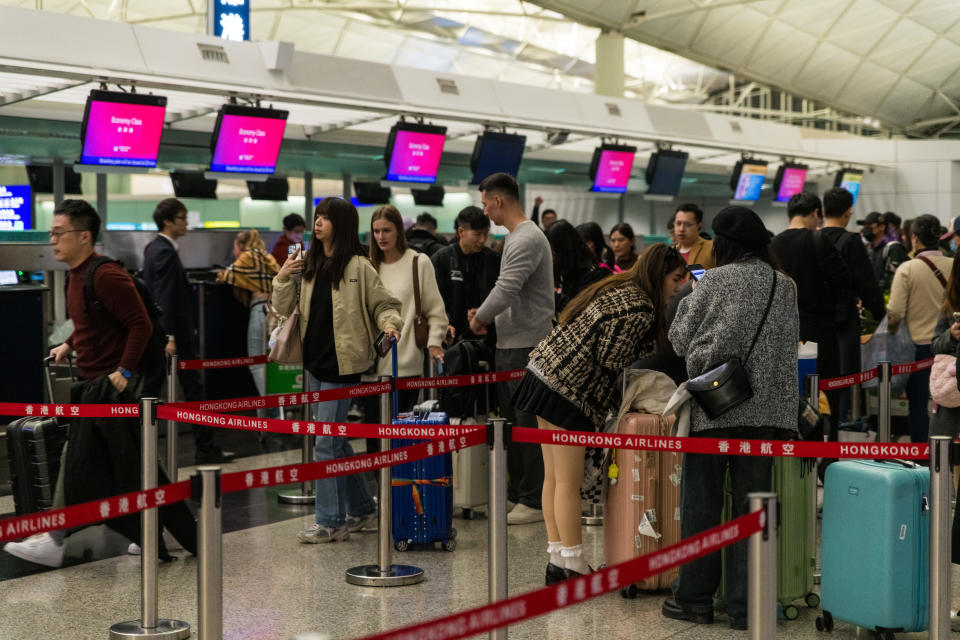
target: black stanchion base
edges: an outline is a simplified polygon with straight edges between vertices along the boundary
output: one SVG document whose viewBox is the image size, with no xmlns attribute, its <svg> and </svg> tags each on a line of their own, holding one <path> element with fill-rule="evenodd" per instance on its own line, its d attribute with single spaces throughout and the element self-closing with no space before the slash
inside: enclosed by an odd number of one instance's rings
<svg viewBox="0 0 960 640">
<path fill-rule="evenodd" d="M 140 620 L 124 622 L 112 625 L 109 631 L 109 640 L 140 639 L 165 640 L 183 640 L 191 636 L 191 628 L 188 623 L 177 620 L 159 619 L 155 628 L 144 628 Z"/>
<path fill-rule="evenodd" d="M 393 564 L 388 572 L 382 572 L 378 565 L 365 565 L 352 568 L 346 571 L 346 582 L 358 586 L 383 587 L 402 586 L 416 584 L 424 580 L 424 570 L 415 566 Z"/>
</svg>

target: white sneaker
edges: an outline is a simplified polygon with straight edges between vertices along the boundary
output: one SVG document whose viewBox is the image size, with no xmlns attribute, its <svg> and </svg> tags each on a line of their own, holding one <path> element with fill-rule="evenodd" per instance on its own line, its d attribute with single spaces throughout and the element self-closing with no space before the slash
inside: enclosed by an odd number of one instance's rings
<svg viewBox="0 0 960 640">
<path fill-rule="evenodd" d="M 507 501 L 507 506 L 506 510 L 508 514 L 509 513 L 517 506 L 517 503 L 509 501 Z"/>
<path fill-rule="evenodd" d="M 544 521 L 542 510 L 531 508 L 521 503 L 509 512 L 507 518 L 508 525 L 515 525 L 535 523 Z"/>
<path fill-rule="evenodd" d="M 355 533 L 363 531 L 377 531 L 379 523 L 378 511 L 375 511 L 368 515 L 361 517 L 347 516 L 345 524 L 347 531 L 351 533 Z"/>
<path fill-rule="evenodd" d="M 136 543 L 130 543 L 126 552 L 130 555 L 138 556 L 142 554 L 141 547 Z"/>
<path fill-rule="evenodd" d="M 959 611 L 953 615 L 950 620 L 951 622 L 951 632 L 960 632 L 960 611 Z"/>
<path fill-rule="evenodd" d="M 345 525 L 335 529 L 315 523 L 308 528 L 298 533 L 298 540 L 303 543 L 315 544 L 346 540 L 351 536 Z"/>
<path fill-rule="evenodd" d="M 12 542 L 5 545 L 4 550 L 14 556 L 30 562 L 56 568 L 62 565 L 66 546 L 62 544 L 58 545 L 52 536 L 48 532 L 29 537 L 21 542 Z"/>
</svg>

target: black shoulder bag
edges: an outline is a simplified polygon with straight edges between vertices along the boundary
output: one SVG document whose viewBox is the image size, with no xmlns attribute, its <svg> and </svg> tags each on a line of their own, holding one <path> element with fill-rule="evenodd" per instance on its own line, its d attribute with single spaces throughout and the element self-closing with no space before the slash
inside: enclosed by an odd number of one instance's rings
<svg viewBox="0 0 960 640">
<path fill-rule="evenodd" d="M 686 389 L 711 420 L 719 417 L 752 397 L 753 393 L 746 367 L 758 338 L 767 318 L 773 299 L 777 280 L 776 271 L 773 270 L 773 281 L 766 307 L 746 357 L 742 362 L 739 357 L 735 356 L 720 364 L 712 367 L 704 373 L 687 381 Z"/>
</svg>

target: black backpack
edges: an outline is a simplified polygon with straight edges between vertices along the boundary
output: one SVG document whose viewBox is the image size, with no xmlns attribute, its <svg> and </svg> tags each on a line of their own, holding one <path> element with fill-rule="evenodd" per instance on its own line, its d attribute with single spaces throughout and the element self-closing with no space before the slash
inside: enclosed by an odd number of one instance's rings
<svg viewBox="0 0 960 640">
<path fill-rule="evenodd" d="M 147 287 L 141 278 L 131 274 L 130 276 L 143 303 L 151 322 L 152 328 L 151 334 L 145 347 L 136 371 L 143 376 L 154 376 L 166 374 L 165 347 L 167 340 L 158 318 L 163 314 L 161 308 L 154 301 Z M 124 268 L 123 263 L 106 256 L 98 256 L 93 259 L 88 267 L 83 288 L 83 307 L 85 312 L 92 307 L 110 315 L 96 295 L 94 289 L 94 274 L 101 265 L 112 262 Z"/>
<path fill-rule="evenodd" d="M 482 340 L 460 340 L 444 352 L 444 374 L 449 376 L 486 373 L 494 367 L 494 351 Z M 440 389 L 440 406 L 448 413 L 449 417 L 464 419 L 473 417 L 475 409 L 480 414 L 489 412 L 490 408 L 486 406 L 487 392 L 486 385 L 472 385 L 474 386 L 444 388 Z M 481 368 L 479 362 L 486 361 L 490 368 Z"/>
</svg>

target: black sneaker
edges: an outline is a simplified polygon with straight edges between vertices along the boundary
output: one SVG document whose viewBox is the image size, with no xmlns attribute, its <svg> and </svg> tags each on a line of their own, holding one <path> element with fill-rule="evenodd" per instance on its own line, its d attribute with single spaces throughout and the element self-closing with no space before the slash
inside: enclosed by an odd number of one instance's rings
<svg viewBox="0 0 960 640">
<path fill-rule="evenodd" d="M 546 569 L 545 585 L 548 586 L 558 583 L 564 580 L 565 578 L 564 568 L 558 566 L 552 563 L 548 562 Z"/>
<path fill-rule="evenodd" d="M 714 621 L 714 615 L 712 610 L 700 612 L 686 610 L 681 607 L 672 596 L 664 601 L 661 608 L 661 612 L 664 617 L 672 619 L 692 622 L 698 624 L 712 624 Z"/>
<path fill-rule="evenodd" d="M 729 625 L 730 629 L 735 630 L 748 630 L 748 624 L 746 619 L 741 619 L 729 618 Z"/>
</svg>

